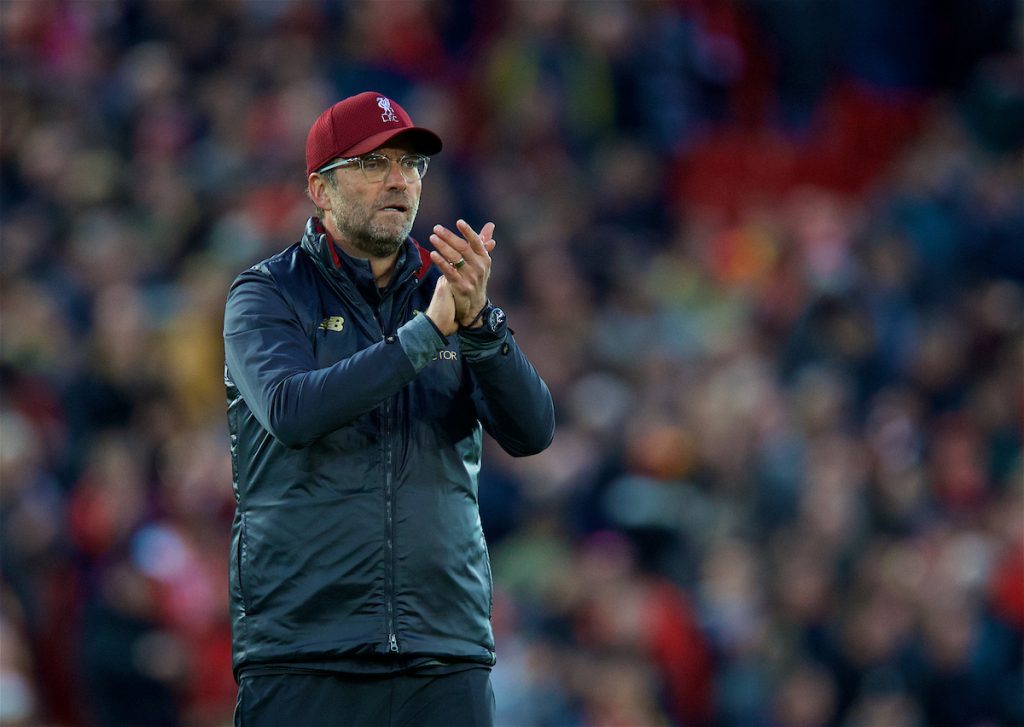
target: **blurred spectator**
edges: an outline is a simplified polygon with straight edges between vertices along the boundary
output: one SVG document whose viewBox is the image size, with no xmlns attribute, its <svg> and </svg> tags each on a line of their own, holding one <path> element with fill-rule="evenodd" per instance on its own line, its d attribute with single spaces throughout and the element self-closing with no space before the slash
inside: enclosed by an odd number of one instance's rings
<svg viewBox="0 0 1024 727">
<path fill-rule="evenodd" d="M 1020 5 L 1011 1 L 618 0 L 358 0 L 127 1 L 9 0 L 0 3 L 0 560 L 0 723 L 16 725 L 229 725 L 234 701 L 225 584 L 231 501 L 220 335 L 225 285 L 242 269 L 285 245 L 309 212 L 295 155 L 317 110 L 352 91 L 377 87 L 454 140 L 436 160 L 420 219 L 450 224 L 456 208 L 496 221 L 501 270 L 491 282 L 553 392 L 561 423 L 553 447 L 538 457 L 515 461 L 489 446 L 481 479 L 481 511 L 494 560 L 499 725 L 1024 725 L 1024 252 L 1024 95 Z"/>
</svg>

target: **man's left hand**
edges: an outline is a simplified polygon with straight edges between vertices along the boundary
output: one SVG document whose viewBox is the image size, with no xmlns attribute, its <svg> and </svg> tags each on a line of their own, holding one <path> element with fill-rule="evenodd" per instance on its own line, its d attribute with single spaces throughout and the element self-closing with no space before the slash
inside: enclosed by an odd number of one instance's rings
<svg viewBox="0 0 1024 727">
<path fill-rule="evenodd" d="M 460 326 L 465 327 L 472 323 L 477 327 L 482 323 L 474 320 L 487 303 L 487 285 L 492 263 L 490 255 L 496 244 L 493 238 L 494 222 L 487 222 L 478 234 L 466 221 L 459 219 L 456 226 L 461 235 L 438 224 L 429 238 L 435 249 L 430 253 L 431 259 L 448 281 L 455 303 L 455 318 Z"/>
</svg>

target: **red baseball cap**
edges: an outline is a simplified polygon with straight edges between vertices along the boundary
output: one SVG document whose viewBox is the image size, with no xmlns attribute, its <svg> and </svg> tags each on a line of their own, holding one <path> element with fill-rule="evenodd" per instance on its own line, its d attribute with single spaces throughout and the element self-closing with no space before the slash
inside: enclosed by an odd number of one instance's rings
<svg viewBox="0 0 1024 727">
<path fill-rule="evenodd" d="M 442 147 L 442 140 L 430 129 L 414 126 L 408 114 L 398 103 L 380 93 L 369 91 L 343 99 L 324 111 L 311 126 L 306 143 L 306 168 L 307 176 L 334 158 L 357 156 L 379 148 L 398 135 L 403 135 L 412 141 L 418 152 L 428 155 L 438 154 Z"/>
</svg>

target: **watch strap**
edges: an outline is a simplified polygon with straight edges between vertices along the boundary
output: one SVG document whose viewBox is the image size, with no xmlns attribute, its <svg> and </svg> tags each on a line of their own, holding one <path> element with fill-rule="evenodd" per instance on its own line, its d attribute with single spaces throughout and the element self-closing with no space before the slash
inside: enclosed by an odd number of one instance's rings
<svg viewBox="0 0 1024 727">
<path fill-rule="evenodd" d="M 470 329 L 474 325 L 493 307 L 491 303 L 488 299 L 480 310 L 468 324 L 464 326 L 460 326 L 461 329 Z"/>
</svg>

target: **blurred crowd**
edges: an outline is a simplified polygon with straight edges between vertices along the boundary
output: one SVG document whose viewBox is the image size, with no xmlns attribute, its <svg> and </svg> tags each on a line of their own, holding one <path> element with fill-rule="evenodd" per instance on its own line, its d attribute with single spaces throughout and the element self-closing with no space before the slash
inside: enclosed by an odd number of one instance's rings
<svg viewBox="0 0 1024 727">
<path fill-rule="evenodd" d="M 226 580 L 233 497 L 224 408 L 221 326 L 226 287 L 239 271 L 295 241 L 313 207 L 304 196 L 303 147 L 310 122 L 335 99 L 366 89 L 389 94 L 446 142 L 431 165 L 414 236 L 424 241 L 432 224 L 497 222 L 491 293 L 555 394 L 559 430 L 549 452 L 519 461 L 488 449 L 479 492 L 496 585 L 498 723 L 504 727 L 805 727 L 990 726 L 1024 724 L 1024 71 L 1021 6 L 1007 0 L 0 0 L 0 725 L 230 725 L 234 702 Z"/>
</svg>

